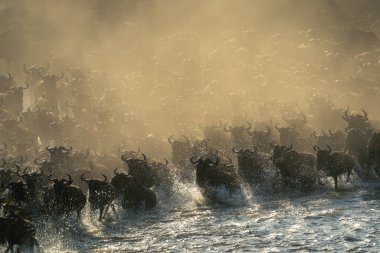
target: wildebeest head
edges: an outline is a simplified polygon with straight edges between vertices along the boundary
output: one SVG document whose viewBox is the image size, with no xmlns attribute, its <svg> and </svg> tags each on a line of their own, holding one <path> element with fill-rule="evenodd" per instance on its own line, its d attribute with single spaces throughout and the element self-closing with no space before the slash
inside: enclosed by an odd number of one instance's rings
<svg viewBox="0 0 380 253">
<path fill-rule="evenodd" d="M 228 122 L 226 122 L 223 129 L 228 132 L 231 132 L 231 135 L 234 137 L 236 137 L 244 135 L 245 132 L 250 130 L 252 128 L 252 124 L 249 122 L 247 122 L 248 127 L 244 126 L 246 125 L 244 124 L 240 126 L 236 126 L 234 127 L 230 126 Z"/>
<path fill-rule="evenodd" d="M 42 66 L 38 64 L 36 64 L 30 67 L 27 67 L 25 63 L 23 66 L 23 70 L 24 72 L 27 76 L 27 80 L 33 84 L 39 80 L 41 75 L 45 75 L 48 70 L 50 66 L 48 65 L 45 67 Z"/>
<path fill-rule="evenodd" d="M 321 170 L 324 166 L 325 165 L 329 162 L 329 159 L 331 152 L 332 151 L 330 146 L 326 146 L 326 149 L 322 149 L 316 145 L 314 147 L 315 152 L 316 150 L 317 164 L 317 170 Z"/>
<path fill-rule="evenodd" d="M 294 125 L 291 127 L 279 127 L 279 123 L 278 123 L 274 125 L 276 126 L 275 127 L 279 133 L 280 137 L 280 143 L 283 145 L 287 145 L 295 141 L 295 139 L 297 132 L 294 130 L 296 129 Z"/>
<path fill-rule="evenodd" d="M 52 160 L 60 159 L 66 157 L 71 153 L 69 152 L 73 150 L 72 149 L 71 145 L 69 149 L 68 149 L 62 146 L 58 146 L 52 147 L 47 146 L 45 149 L 50 153 L 51 159 Z"/>
<path fill-rule="evenodd" d="M 20 180 L 16 182 L 14 181 L 12 181 L 6 184 L 3 184 L 2 187 L 4 187 L 10 190 L 12 198 L 17 201 L 26 201 L 27 192 L 26 191 L 26 184 L 25 184 Z"/>
<path fill-rule="evenodd" d="M 191 163 L 196 164 L 197 173 L 199 171 L 204 171 L 208 169 L 206 168 L 212 167 L 216 168 L 218 166 L 219 162 L 219 157 L 215 156 L 214 158 L 215 160 L 214 162 L 212 158 L 205 156 L 207 157 L 201 157 L 197 159 L 194 158 L 196 157 L 192 157 L 190 160 Z"/>
<path fill-rule="evenodd" d="M 118 195 L 120 195 L 123 191 L 124 188 L 128 182 L 128 178 L 129 177 L 127 174 L 119 172 L 118 172 L 116 168 L 114 171 L 114 175 L 111 180 L 111 184 L 115 187 L 116 190 Z"/>
<path fill-rule="evenodd" d="M 350 129 L 358 129 L 362 131 L 364 131 L 371 127 L 370 126 L 368 122 L 368 116 L 367 112 L 363 109 L 362 108 L 363 115 L 357 114 L 350 114 L 348 108 L 342 116 L 343 121 L 344 120 L 347 121 L 349 130 Z"/>
<path fill-rule="evenodd" d="M 63 72 L 59 75 L 61 76 L 55 75 L 45 74 L 47 75 L 40 74 L 40 78 L 42 79 L 44 84 L 47 86 L 51 86 L 56 87 L 56 83 L 64 77 L 64 73 Z"/>
<path fill-rule="evenodd" d="M 168 141 L 172 147 L 173 152 L 176 151 L 181 152 L 179 151 L 186 152 L 192 149 L 192 144 L 189 139 L 185 136 L 182 137 L 184 137 L 184 141 L 174 140 L 174 135 L 171 135 L 168 139 Z"/>
<path fill-rule="evenodd" d="M 20 168 L 16 163 L 15 166 L 17 169 L 16 175 L 24 179 L 26 183 L 28 189 L 35 191 L 36 189 L 36 184 L 43 174 L 43 171 L 40 169 L 39 168 L 40 172 L 39 173 L 37 172 L 27 173 L 28 167 L 23 170 L 23 173 L 20 173 Z"/>
<path fill-rule="evenodd" d="M 129 151 L 122 155 L 121 158 L 123 161 L 127 163 L 129 168 L 133 168 L 146 161 L 147 159 L 146 155 L 142 153 L 140 153 L 140 149 L 139 147 L 137 152 L 133 151 Z"/>
<path fill-rule="evenodd" d="M 98 190 L 105 185 L 107 185 L 107 178 L 102 172 L 101 176 L 102 175 L 104 179 L 103 180 L 95 179 L 89 179 L 85 178 L 85 174 L 84 172 L 81 176 L 81 180 L 86 183 L 87 183 L 90 193 Z"/>
<path fill-rule="evenodd" d="M 51 173 L 48 177 L 49 181 L 50 181 L 54 182 L 53 187 L 54 191 L 56 195 L 59 195 L 61 191 L 62 191 L 64 187 L 72 184 L 73 182 L 73 181 L 70 175 L 66 173 L 68 180 L 64 179 L 51 179 L 52 174 Z"/>
<path fill-rule="evenodd" d="M 279 166 L 283 165 L 283 164 L 285 160 L 286 153 L 292 150 L 293 146 L 291 145 L 287 147 L 288 146 L 279 145 L 275 145 L 271 144 L 272 148 L 273 146 L 273 151 L 272 158 L 273 164 L 277 165 L 275 166 Z"/>
</svg>

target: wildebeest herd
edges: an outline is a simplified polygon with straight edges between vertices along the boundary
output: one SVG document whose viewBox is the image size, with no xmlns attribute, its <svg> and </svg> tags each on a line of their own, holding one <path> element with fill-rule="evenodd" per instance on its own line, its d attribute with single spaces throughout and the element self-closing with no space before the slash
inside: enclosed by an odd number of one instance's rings
<svg viewBox="0 0 380 253">
<path fill-rule="evenodd" d="M 377 181 L 380 177 L 380 135 L 371 124 L 369 116 L 364 109 L 359 113 L 352 113 L 348 110 L 342 110 L 341 120 L 346 123 L 346 128 L 333 131 L 328 129 L 319 132 L 308 124 L 307 116 L 302 113 L 292 118 L 288 115 L 282 116 L 286 126 L 276 122 L 246 122 L 242 125 L 232 126 L 227 122 L 206 126 L 199 126 L 204 132 L 203 138 L 192 138 L 185 136 L 170 136 L 167 141 L 172 150 L 171 162 L 151 159 L 137 147 L 137 151 L 129 150 L 121 144 L 113 155 L 110 150 L 103 150 L 108 154 L 99 154 L 88 149 L 77 151 L 68 143 L 82 147 L 84 142 L 93 138 L 107 126 L 107 111 L 99 110 L 94 124 L 98 128 L 90 128 L 80 121 L 86 114 L 86 108 L 81 108 L 78 101 L 91 98 L 82 95 L 81 89 L 85 90 L 86 79 L 80 69 L 69 70 L 72 79 L 67 79 L 66 96 L 58 92 L 56 83 L 64 77 L 63 73 L 58 76 L 48 73 L 48 67 L 37 65 L 30 67 L 23 66 L 28 81 L 25 87 L 18 87 L 11 74 L 0 77 L 1 100 L 2 104 L 0 133 L 3 144 L 1 148 L 0 192 L 1 196 L 0 243 L 7 246 L 7 251 L 13 250 L 14 245 L 26 245 L 32 248 L 38 247 L 34 222 L 42 217 L 67 220 L 74 213 L 79 222 L 84 208 L 88 203 L 91 211 L 99 211 L 98 221 L 103 221 L 110 209 L 116 214 L 118 204 L 123 209 L 131 209 L 136 212 L 154 208 L 158 202 L 156 190 L 161 188 L 168 197 L 176 193 L 176 182 L 196 185 L 209 202 L 224 202 L 214 193 L 221 189 L 231 194 L 242 194 L 243 185 L 263 187 L 266 191 L 275 194 L 291 191 L 309 192 L 327 183 L 326 178 L 333 177 L 335 190 L 343 186 L 338 177 L 344 175 L 347 182 L 354 173 L 359 181 Z M 29 91 L 28 95 L 33 105 L 23 112 L 25 90 Z M 64 105 L 70 107 L 74 116 L 61 116 Z M 119 162 L 125 163 L 125 170 L 117 167 Z M 60 145 L 49 146 L 50 143 L 64 143 Z M 66 97 L 71 91 L 71 99 Z"/>
</svg>

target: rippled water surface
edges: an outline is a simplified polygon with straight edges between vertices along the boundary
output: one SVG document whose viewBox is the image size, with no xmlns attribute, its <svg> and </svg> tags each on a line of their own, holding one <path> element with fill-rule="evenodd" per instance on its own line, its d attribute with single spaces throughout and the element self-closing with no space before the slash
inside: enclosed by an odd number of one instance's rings
<svg viewBox="0 0 380 253">
<path fill-rule="evenodd" d="M 240 251 L 275 252 L 344 251 L 361 252 L 380 252 L 379 228 L 380 204 L 380 184 L 351 183 L 344 185 L 340 191 L 336 192 L 329 185 L 309 193 L 291 192 L 278 196 L 262 193 L 247 194 L 246 201 L 229 199 L 230 205 L 206 205 L 196 187 L 187 185 L 179 185 L 176 196 L 168 198 L 159 194 L 160 205 L 153 211 L 138 214 L 119 210 L 116 217 L 111 213 L 106 220 L 101 223 L 97 221 L 96 216 L 92 219 L 87 209 L 80 226 L 73 221 L 59 228 L 41 225 L 37 236 L 43 250 L 49 252 L 123 252 L 142 251 L 159 252 L 166 251 L 177 252 L 182 251 L 203 252 Z M 251 193 L 250 188 L 245 191 Z"/>
</svg>

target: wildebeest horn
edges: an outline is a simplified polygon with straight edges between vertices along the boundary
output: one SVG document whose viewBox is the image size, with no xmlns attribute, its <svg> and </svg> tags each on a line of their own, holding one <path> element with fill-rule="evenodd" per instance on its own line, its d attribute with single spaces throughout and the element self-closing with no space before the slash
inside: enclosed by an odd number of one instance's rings
<svg viewBox="0 0 380 253">
<path fill-rule="evenodd" d="M 349 113 L 349 109 L 348 107 L 345 111 L 344 115 L 349 118 L 351 116 L 347 113 Z"/>
<path fill-rule="evenodd" d="M 50 153 L 51 153 L 54 148 L 55 147 L 50 148 L 50 146 L 45 147 L 46 150 Z"/>
<path fill-rule="evenodd" d="M 248 128 L 245 129 L 248 131 L 251 129 L 252 129 L 252 124 L 248 121 L 245 122 L 248 124 Z"/>
<path fill-rule="evenodd" d="M 328 130 L 330 137 L 333 135 L 332 131 L 333 130 L 329 129 Z"/>
<path fill-rule="evenodd" d="M 275 126 L 276 129 L 279 130 L 282 128 L 278 127 L 279 123 L 276 123 Z"/>
<path fill-rule="evenodd" d="M 188 137 L 184 135 L 183 136 L 183 137 L 186 143 L 189 144 L 190 144 L 190 141 Z"/>
<path fill-rule="evenodd" d="M 143 159 L 136 159 L 139 161 L 146 161 L 147 158 L 145 154 L 141 153 L 140 154 L 142 155 Z"/>
<path fill-rule="evenodd" d="M 342 115 L 342 119 L 346 121 L 348 121 L 350 119 L 350 115 L 348 114 L 348 110 L 350 109 L 347 108 L 344 113 L 344 115 Z"/>
<path fill-rule="evenodd" d="M 72 151 L 72 146 L 68 147 L 70 148 L 68 149 L 62 146 L 62 149 L 65 151 Z"/>
<path fill-rule="evenodd" d="M 171 139 L 175 136 L 173 135 L 172 135 L 168 138 L 168 142 L 172 145 L 173 145 L 173 140 Z"/>
<path fill-rule="evenodd" d="M 331 153 L 332 150 L 330 146 L 326 145 L 327 148 L 329 153 Z"/>
<path fill-rule="evenodd" d="M 288 151 L 292 149 L 293 147 L 291 143 L 289 147 L 286 147 L 285 151 Z"/>
<path fill-rule="evenodd" d="M 228 132 L 231 131 L 232 128 L 228 123 L 227 121 L 224 126 L 224 130 Z M 228 125 L 228 129 L 227 127 Z"/>
<path fill-rule="evenodd" d="M 58 179 L 51 179 L 51 177 L 54 173 L 53 172 L 48 175 L 48 180 L 56 183 L 58 182 Z"/>
<path fill-rule="evenodd" d="M 40 173 L 36 175 L 42 176 L 44 173 L 42 169 L 40 168 L 39 167 Z"/>
<path fill-rule="evenodd" d="M 239 153 L 241 150 L 241 148 L 237 149 L 235 149 L 239 146 L 237 145 L 233 147 L 232 151 L 235 153 Z"/>
<path fill-rule="evenodd" d="M 271 142 L 270 141 L 270 145 L 273 149 L 274 148 L 278 145 L 276 145 Z"/>
<path fill-rule="evenodd" d="M 67 185 L 69 185 L 73 183 L 72 177 L 68 174 L 65 175 L 67 176 L 69 180 L 64 180 L 64 183 L 65 181 Z"/>
<path fill-rule="evenodd" d="M 129 159 L 126 154 L 123 154 L 121 157 L 121 158 L 124 162 L 128 162 L 129 160 Z"/>
<path fill-rule="evenodd" d="M 102 173 L 101 174 L 104 178 L 104 182 L 107 182 L 107 176 Z"/>
<path fill-rule="evenodd" d="M 20 168 L 16 163 L 15 166 L 17 168 L 16 175 L 22 178 L 23 176 L 24 178 L 25 174 L 20 174 Z"/>
<path fill-rule="evenodd" d="M 363 114 L 363 118 L 367 120 L 368 119 L 368 115 L 366 111 L 363 109 L 362 108 Z"/>
<path fill-rule="evenodd" d="M 119 174 L 117 172 L 118 168 L 115 168 L 113 172 L 115 176 L 116 175 Z"/>
<path fill-rule="evenodd" d="M 89 181 L 89 179 L 86 179 L 84 176 L 86 172 L 84 172 L 83 174 L 82 172 L 80 179 L 81 177 L 81 180 L 85 182 Z"/>
<path fill-rule="evenodd" d="M 164 159 L 165 163 L 164 163 L 166 167 L 169 163 L 169 162 L 166 158 Z"/>
<path fill-rule="evenodd" d="M 320 148 L 316 145 L 314 145 L 313 148 L 316 153 Z"/>
<path fill-rule="evenodd" d="M 192 160 L 196 157 L 194 156 L 190 158 L 190 162 L 193 164 L 199 163 L 198 162 L 200 158 L 199 158 L 195 160 Z"/>
</svg>

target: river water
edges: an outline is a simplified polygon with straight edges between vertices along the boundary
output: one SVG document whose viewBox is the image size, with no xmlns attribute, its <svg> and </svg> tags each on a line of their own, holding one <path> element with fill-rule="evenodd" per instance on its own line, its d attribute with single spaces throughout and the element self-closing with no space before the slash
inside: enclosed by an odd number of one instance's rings
<svg viewBox="0 0 380 253">
<path fill-rule="evenodd" d="M 339 182 L 343 185 L 339 191 L 335 192 L 331 183 L 308 193 L 294 191 L 275 195 L 246 188 L 244 198 L 234 198 L 234 196 L 226 196 L 226 204 L 206 204 L 196 186 L 178 184 L 176 194 L 169 198 L 158 190 L 159 205 L 152 211 L 136 213 L 118 209 L 116 214 L 111 212 L 103 222 L 98 223 L 96 213 L 92 219 L 90 212 L 86 210 L 79 226 L 73 219 L 58 228 L 45 224 L 39 224 L 37 237 L 43 252 L 238 252 L 308 252 L 312 251 L 329 252 L 345 251 L 354 252 L 380 252 L 380 221 L 380 183 L 361 183 L 355 179 L 349 183 Z"/>
</svg>

